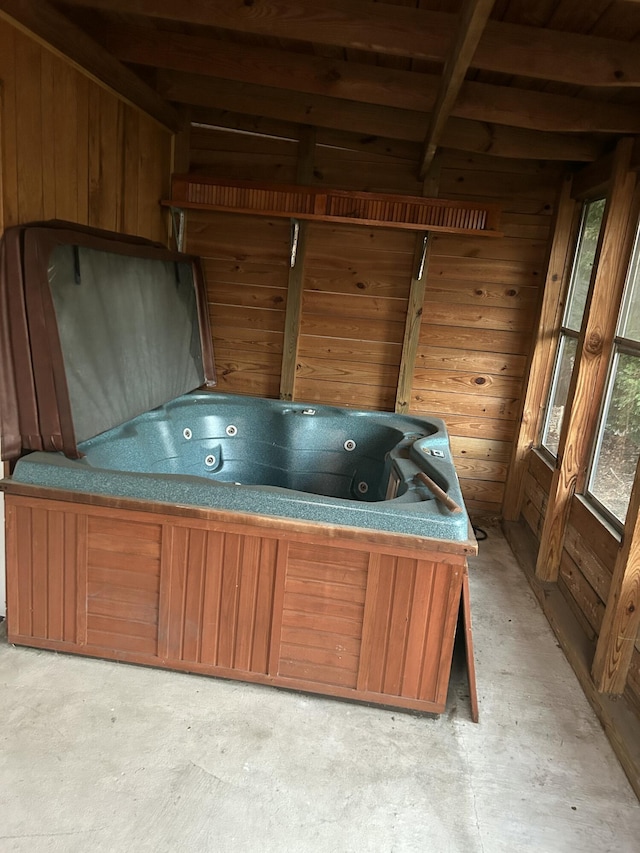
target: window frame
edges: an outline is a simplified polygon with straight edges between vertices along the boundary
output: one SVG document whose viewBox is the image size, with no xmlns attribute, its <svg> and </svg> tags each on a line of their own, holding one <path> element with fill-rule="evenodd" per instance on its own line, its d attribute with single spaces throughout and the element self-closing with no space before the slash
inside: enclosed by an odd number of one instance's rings
<svg viewBox="0 0 640 853">
<path fill-rule="evenodd" d="M 627 355 L 638 359 L 640 364 L 640 332 L 637 340 L 625 337 L 621 334 L 626 324 L 631 307 L 631 292 L 635 285 L 635 294 L 640 300 L 640 215 L 636 220 L 633 244 L 627 261 L 625 281 L 617 314 L 615 334 L 612 343 L 604 388 L 597 417 L 591 450 L 588 459 L 587 472 L 583 492 L 584 499 L 615 529 L 620 533 L 624 529 L 626 517 L 621 519 L 595 495 L 591 489 L 594 476 L 598 466 L 608 416 L 618 374 L 618 367 L 621 355 Z"/>
<path fill-rule="evenodd" d="M 556 339 L 554 355 L 537 442 L 537 449 L 551 465 L 555 465 L 559 454 L 545 444 L 547 432 L 553 409 L 553 403 L 560 376 L 560 368 L 566 340 L 571 339 L 576 340 L 576 354 L 577 354 L 581 328 L 575 329 L 567 325 L 571 312 L 571 308 L 576 286 L 579 258 L 589 213 L 590 206 L 598 202 L 603 202 L 603 214 L 600 224 L 601 231 L 607 200 L 606 192 L 583 198 L 572 248 L 571 259 L 563 301 L 561 321 L 555 335 Z M 598 252 L 596 244 L 589 282 L 589 288 L 597 268 Z M 582 327 L 588 306 L 588 297 L 583 309 L 580 325 Z M 561 423 L 558 440 L 562 429 Z M 575 361 L 571 373 L 575 368 Z"/>
</svg>

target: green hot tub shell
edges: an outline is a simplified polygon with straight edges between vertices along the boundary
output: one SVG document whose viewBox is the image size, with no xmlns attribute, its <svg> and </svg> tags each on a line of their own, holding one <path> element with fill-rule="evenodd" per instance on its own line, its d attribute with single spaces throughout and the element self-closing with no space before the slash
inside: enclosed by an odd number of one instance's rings
<svg viewBox="0 0 640 853">
<path fill-rule="evenodd" d="M 460 541 L 468 539 L 467 512 L 452 512 L 415 476 L 423 471 L 460 506 L 464 506 L 450 450 L 446 428 L 443 420 L 245 397 L 215 392 L 188 393 L 78 445 L 80 459 L 70 459 L 59 453 L 38 451 L 19 459 L 12 476 L 13 481 L 51 488 L 243 512 Z"/>
</svg>

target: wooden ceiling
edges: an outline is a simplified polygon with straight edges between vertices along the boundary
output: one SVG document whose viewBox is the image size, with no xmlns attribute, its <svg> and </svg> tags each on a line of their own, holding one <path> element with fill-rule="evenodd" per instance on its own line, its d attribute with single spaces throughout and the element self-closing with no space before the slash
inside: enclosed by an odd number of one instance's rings
<svg viewBox="0 0 640 853">
<path fill-rule="evenodd" d="M 187 106 L 195 122 L 264 129 L 291 124 L 310 124 L 337 132 L 412 144 L 417 168 L 426 171 L 438 146 L 502 156 L 589 162 L 608 150 L 617 136 L 640 134 L 640 3 L 633 0 L 386 0 L 69 0 L 48 3 L 42 0 L 0 0 L 0 14 L 28 29 L 174 129 Z"/>
</svg>

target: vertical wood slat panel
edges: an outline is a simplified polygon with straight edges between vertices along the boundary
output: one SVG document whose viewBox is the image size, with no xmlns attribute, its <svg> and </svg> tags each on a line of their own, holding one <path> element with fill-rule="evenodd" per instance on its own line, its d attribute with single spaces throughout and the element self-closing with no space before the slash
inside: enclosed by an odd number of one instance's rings
<svg viewBox="0 0 640 853">
<path fill-rule="evenodd" d="M 18 184 L 17 189 L 18 197 L 17 211 L 20 222 L 42 219 L 44 214 L 43 194 L 42 149 L 43 140 L 41 106 L 41 48 L 30 39 L 16 35 L 15 67 L 14 71 L 16 84 L 16 134 L 17 140 L 16 151 Z"/>
<path fill-rule="evenodd" d="M 42 178 L 43 214 L 44 219 L 55 218 L 57 206 L 55 156 L 54 112 L 56 107 L 54 90 L 55 86 L 54 79 L 55 59 L 49 51 L 41 51 L 41 72 L 40 81 L 41 103 L 41 126 L 50 128 L 50 132 L 42 135 L 42 162 L 41 166 Z"/>
<path fill-rule="evenodd" d="M 121 227 L 125 233 L 134 234 L 138 233 L 139 223 L 138 219 L 139 197 L 138 179 L 139 161 L 139 125 L 140 117 L 136 110 L 129 108 L 124 108 L 123 123 L 123 146 L 122 173 L 123 191 L 120 198 L 120 205 Z"/>
<path fill-rule="evenodd" d="M 91 86 L 90 80 L 81 75 L 76 75 L 75 86 L 77 96 L 78 114 L 77 135 L 76 140 L 77 167 L 65 176 L 65 181 L 75 179 L 77 183 L 77 222 L 84 224 L 89 223 L 89 206 L 90 184 L 89 159 L 89 93 Z"/>
<path fill-rule="evenodd" d="M 63 559 L 64 573 L 64 591 L 63 602 L 64 610 L 62 640 L 68 642 L 78 642 L 77 632 L 78 622 L 77 617 L 78 595 L 78 568 L 81 564 L 86 567 L 86 517 L 79 517 L 71 513 L 66 513 L 64 519 L 64 555 Z"/>
<path fill-rule="evenodd" d="M 173 540 L 174 526 L 164 523 L 161 528 L 160 547 L 160 584 L 158 600 L 158 629 L 156 653 L 161 660 L 167 660 L 169 656 L 171 604 L 171 588 L 172 584 L 171 577 L 173 566 Z"/>
<path fill-rule="evenodd" d="M 206 531 L 200 530 L 189 530 L 188 555 L 184 565 L 187 573 L 184 595 L 182 651 L 181 660 L 199 661 L 201 653 L 202 623 L 204 592 L 204 586 L 206 575 Z"/>
<path fill-rule="evenodd" d="M 86 644 L 87 640 L 88 579 L 88 518 L 86 514 L 82 514 L 77 517 L 76 542 L 76 631 L 75 641 L 80 645 Z"/>
<path fill-rule="evenodd" d="M 445 703 L 459 609 L 455 605 L 461 601 L 463 571 L 460 566 L 453 568 L 443 563 L 438 563 L 436 567 L 436 576 L 441 582 L 441 604 L 440 619 L 436 620 L 430 615 L 430 630 L 428 634 L 427 647 L 430 651 L 427 657 L 437 662 L 437 667 L 435 675 L 435 696 L 432 692 L 432 687 L 425 684 L 424 692 L 421 697 L 432 699 L 441 704 Z M 436 621 L 439 621 L 439 627 L 436 631 Z M 436 601 L 440 595 L 438 591 L 436 595 Z"/>
<path fill-rule="evenodd" d="M 0 78 L 2 85 L 0 92 L 0 106 L 2 110 L 0 147 L 2 175 L 2 191 L 0 219 L 0 226 L 4 228 L 19 221 L 18 202 L 18 172 L 17 109 L 17 99 L 15 73 L 16 29 L 0 22 Z"/>
<path fill-rule="evenodd" d="M 327 544 L 318 532 L 291 543 L 251 525 L 218 529 L 161 514 L 117 510 L 8 496 L 9 637 L 12 642 L 222 675 L 342 696 L 440 712 L 444 706 L 465 559 L 451 554 L 452 563 L 370 551 L 368 542 Z"/>
<path fill-rule="evenodd" d="M 269 657 L 272 634 L 272 626 L 274 610 L 275 582 L 278 557 L 278 541 L 269 539 L 262 539 L 261 547 L 258 579 L 254 605 L 255 610 L 254 627 L 252 642 L 252 650 L 249 669 L 254 672 L 267 673 L 269 669 Z"/>
<path fill-rule="evenodd" d="M 47 636 L 51 639 L 62 640 L 64 632 L 64 605 L 65 587 L 64 564 L 65 539 L 64 514 L 60 512 L 49 512 L 48 517 L 47 542 L 48 566 L 47 576 L 48 585 L 46 605 L 47 615 Z"/>
<path fill-rule="evenodd" d="M 31 635 L 31 508 L 22 506 L 6 506 L 7 520 L 7 614 L 9 631 L 26 637 Z"/>
<path fill-rule="evenodd" d="M 48 560 L 47 546 L 48 542 L 48 513 L 42 509 L 34 509 L 32 513 L 31 568 L 32 629 L 34 637 L 47 638 L 47 600 L 49 591 Z"/>
<path fill-rule="evenodd" d="M 445 701 L 461 588 L 462 571 L 445 564 L 384 555 L 379 557 L 374 556 L 370 564 L 367 600 L 375 603 L 366 608 L 358 689 L 443 703 Z"/>
<path fill-rule="evenodd" d="M 402 687 L 402 695 L 417 698 L 421 695 L 421 685 L 424 666 L 425 649 L 428 623 L 432 607 L 435 575 L 433 564 L 427 563 L 419 563 L 416 572 L 410 616 L 409 615 L 408 647 L 412 650 L 412 654 L 408 655 L 403 672 Z"/>
<path fill-rule="evenodd" d="M 243 544 L 238 585 L 237 609 L 238 615 L 235 635 L 233 664 L 235 668 L 247 671 L 251 670 L 251 662 L 256 611 L 256 600 L 260 563 L 261 540 L 257 537 L 247 537 Z"/>
<path fill-rule="evenodd" d="M 203 594 L 201 658 L 203 664 L 215 665 L 218 659 L 219 621 L 220 604 L 222 591 L 222 573 L 220 569 L 222 565 L 224 550 L 224 533 L 209 532 L 207 537 L 205 557 L 207 569 Z"/>
<path fill-rule="evenodd" d="M 390 620 L 395 574 L 395 558 L 388 555 L 372 554 L 369 563 L 369 572 L 365 605 L 360 666 L 357 687 L 361 691 L 381 692 L 386 664 L 388 628 Z"/>
<path fill-rule="evenodd" d="M 222 574 L 221 593 L 218 630 L 218 652 L 217 665 L 228 668 L 232 668 L 234 663 L 235 639 L 237 629 L 238 611 L 238 596 L 242 554 L 243 538 L 236 534 L 226 534 L 224 544 L 223 561 L 219 569 Z"/>
<path fill-rule="evenodd" d="M 279 541 L 277 548 L 274 582 L 274 586 L 272 638 L 268 661 L 268 673 L 273 676 L 277 674 L 280 655 L 280 649 L 283 614 L 283 607 L 287 569 L 290 546 L 286 541 Z"/>
<path fill-rule="evenodd" d="M 398 558 L 395 567 L 396 579 L 392 604 L 391 618 L 389 624 L 389 640 L 383 686 L 383 692 L 397 694 L 401 692 L 404 671 L 407 659 L 409 630 L 410 625 L 409 620 L 416 576 L 416 561 L 408 558 Z"/>
<path fill-rule="evenodd" d="M 4 21 L 0 21 L 0 78 L 2 84 L 3 164 L 3 194 L 0 202 L 5 226 L 48 218 L 58 218 L 114 229 L 121 229 L 165 242 L 167 235 L 159 199 L 166 195 L 170 170 L 170 134 L 149 118 L 135 111 L 71 66 Z M 144 130 L 142 157 L 137 132 L 128 141 L 126 133 L 139 127 Z"/>
<path fill-rule="evenodd" d="M 168 660 L 198 663 L 222 668 L 266 673 L 270 644 L 277 542 L 259 537 L 219 533 L 176 526 L 168 537 L 169 544 L 165 544 L 166 561 L 163 565 L 160 598 L 160 644 L 158 654 Z"/>
<path fill-rule="evenodd" d="M 31 523 L 32 517 L 32 508 L 22 507 L 14 507 L 12 516 L 15 521 L 14 526 L 8 530 L 9 539 L 14 541 L 8 555 L 15 554 L 15 578 L 14 595 L 9 597 L 9 628 L 19 635 L 30 636 L 32 632 L 32 531 Z M 8 575 L 8 585 L 11 579 Z"/>
<path fill-rule="evenodd" d="M 170 567 L 168 587 L 167 591 L 168 601 L 166 608 L 166 659 L 181 659 L 183 647 L 184 617 L 187 564 L 189 531 L 184 528 L 175 528 L 172 532 L 170 550 Z M 161 598 L 164 591 L 165 579 L 161 574 Z"/>
<path fill-rule="evenodd" d="M 83 534 L 87 518 L 63 511 L 50 512 L 23 507 L 10 507 L 7 516 L 7 573 L 9 629 L 12 634 L 60 641 L 83 642 L 83 635 L 77 631 L 82 619 L 82 611 L 86 612 L 86 599 L 78 596 L 78 585 L 86 568 L 86 538 Z"/>
<path fill-rule="evenodd" d="M 53 140 L 56 182 L 55 187 L 55 217 L 66 220 L 79 221 L 78 204 L 79 186 L 81 182 L 79 173 L 83 166 L 86 149 L 81 150 L 77 143 L 80 125 L 79 94 L 81 90 L 79 76 L 72 67 L 62 62 L 57 62 L 53 68 L 54 90 L 53 131 L 51 135 Z"/>
</svg>

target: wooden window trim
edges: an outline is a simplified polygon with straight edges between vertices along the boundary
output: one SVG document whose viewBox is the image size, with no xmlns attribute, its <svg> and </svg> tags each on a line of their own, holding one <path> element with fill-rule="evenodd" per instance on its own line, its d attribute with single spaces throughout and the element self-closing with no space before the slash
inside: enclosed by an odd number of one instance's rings
<svg viewBox="0 0 640 853">
<path fill-rule="evenodd" d="M 535 342 L 527 374 L 528 378 L 520 416 L 520 430 L 513 447 L 503 501 L 503 518 L 507 521 L 516 521 L 520 515 L 529 453 L 536 445 L 553 368 L 555 353 L 562 315 L 563 299 L 568 284 L 580 214 L 580 206 L 572 196 L 572 174 L 565 174 L 557 199 L 545 281 L 539 302 L 538 323 Z"/>
<path fill-rule="evenodd" d="M 630 249 L 629 228 L 632 212 L 637 206 L 636 177 L 630 167 L 634 140 L 626 138 L 620 141 L 615 153 L 610 192 L 608 196 L 595 262 L 595 272 L 591 281 L 561 433 L 557 459 L 553 475 L 536 568 L 536 575 L 541 581 L 557 582 L 565 532 L 572 496 L 583 486 L 603 389 L 614 339 Z M 635 219 L 632 230 L 635 234 Z"/>
</svg>

